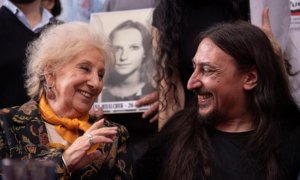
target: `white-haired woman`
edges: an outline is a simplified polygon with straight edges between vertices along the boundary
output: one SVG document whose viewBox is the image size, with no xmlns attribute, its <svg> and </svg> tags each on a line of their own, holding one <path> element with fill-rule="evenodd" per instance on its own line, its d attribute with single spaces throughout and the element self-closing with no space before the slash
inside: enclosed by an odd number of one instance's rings
<svg viewBox="0 0 300 180">
<path fill-rule="evenodd" d="M 93 179 L 131 179 L 131 163 L 130 158 L 126 152 L 126 142 L 129 136 L 125 127 L 119 125 L 103 119 L 98 121 L 87 114 L 103 87 L 103 77 L 105 70 L 105 63 L 111 56 L 110 48 L 103 36 L 93 30 L 88 24 L 77 22 L 72 22 L 51 27 L 44 32 L 41 37 L 32 43 L 28 50 L 27 75 L 26 87 L 32 100 L 19 107 L 6 108 L 1 110 L 0 127 L 0 150 L 1 158 L 53 160 L 56 164 L 55 172 L 58 179 L 64 178 Z"/>
</svg>

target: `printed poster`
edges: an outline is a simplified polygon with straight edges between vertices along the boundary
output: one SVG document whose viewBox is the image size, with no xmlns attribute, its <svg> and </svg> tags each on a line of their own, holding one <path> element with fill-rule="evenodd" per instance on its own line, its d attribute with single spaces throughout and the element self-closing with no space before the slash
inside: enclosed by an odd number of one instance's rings
<svg viewBox="0 0 300 180">
<path fill-rule="evenodd" d="M 135 101 L 155 90 L 154 77 L 154 66 L 152 40 L 151 31 L 152 9 L 140 9 L 136 10 L 120 11 L 95 13 L 91 14 L 91 25 L 106 35 L 112 45 L 114 57 L 110 63 L 106 63 L 107 65 L 104 80 L 104 87 L 95 105 L 103 108 L 105 114 L 118 113 L 122 113 L 143 112 L 149 108 L 148 106 L 137 108 L 135 105 Z"/>
</svg>

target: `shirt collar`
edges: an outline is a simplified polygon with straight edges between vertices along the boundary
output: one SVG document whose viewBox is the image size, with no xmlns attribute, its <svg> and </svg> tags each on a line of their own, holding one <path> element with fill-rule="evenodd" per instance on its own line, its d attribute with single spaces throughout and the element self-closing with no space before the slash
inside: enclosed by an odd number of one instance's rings
<svg viewBox="0 0 300 180">
<path fill-rule="evenodd" d="M 44 8 L 41 8 L 42 12 L 42 17 L 41 22 L 36 25 L 36 26 L 32 28 L 30 25 L 28 20 L 24 13 L 23 13 L 21 9 L 20 9 L 11 2 L 9 0 L 5 0 L 3 4 L 3 6 L 4 6 L 10 10 L 26 27 L 36 33 L 40 31 L 44 26 L 48 24 L 53 16 L 49 11 Z"/>
</svg>

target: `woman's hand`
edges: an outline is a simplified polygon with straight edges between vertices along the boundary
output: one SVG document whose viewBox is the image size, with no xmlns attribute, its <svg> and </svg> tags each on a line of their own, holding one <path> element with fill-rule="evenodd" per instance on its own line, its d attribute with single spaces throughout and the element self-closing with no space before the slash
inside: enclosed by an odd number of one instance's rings
<svg viewBox="0 0 300 180">
<path fill-rule="evenodd" d="M 158 91 L 155 91 L 151 93 L 146 95 L 138 100 L 135 105 L 138 107 L 144 106 L 146 105 L 150 105 L 150 108 L 146 111 L 143 113 L 142 117 L 145 118 L 149 118 L 151 117 L 150 122 L 150 123 L 154 122 L 158 120 L 158 116 L 159 102 L 159 96 Z M 151 116 L 152 115 L 152 118 Z"/>
<path fill-rule="evenodd" d="M 71 172 L 75 170 L 83 167 L 95 160 L 99 159 L 101 156 L 101 152 L 97 150 L 94 151 L 90 153 L 87 153 L 87 152 L 93 144 L 108 143 L 112 143 L 114 138 L 117 133 L 117 127 L 103 127 L 104 122 L 104 118 L 103 120 L 98 121 L 91 126 L 82 136 L 78 137 L 68 149 L 63 153 L 63 157 L 66 164 L 66 165 Z"/>
</svg>

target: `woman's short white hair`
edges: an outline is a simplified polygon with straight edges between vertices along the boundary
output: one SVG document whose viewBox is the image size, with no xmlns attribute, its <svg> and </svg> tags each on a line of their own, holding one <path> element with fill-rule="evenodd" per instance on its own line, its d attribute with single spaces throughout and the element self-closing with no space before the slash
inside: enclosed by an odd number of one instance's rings
<svg viewBox="0 0 300 180">
<path fill-rule="evenodd" d="M 27 64 L 26 81 L 25 86 L 26 86 L 28 95 L 32 98 L 36 96 L 40 96 L 43 91 L 43 87 L 45 82 L 44 71 L 47 66 L 48 73 L 54 73 L 75 57 L 79 53 L 86 50 L 92 46 L 98 49 L 102 55 L 104 60 L 106 64 L 110 62 L 112 58 L 112 53 L 110 44 L 107 42 L 109 42 L 105 36 L 95 28 L 86 23 L 80 22 L 70 22 L 66 23 L 57 25 L 53 25 L 45 30 L 38 39 L 31 43 L 27 50 Z"/>
</svg>

